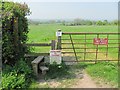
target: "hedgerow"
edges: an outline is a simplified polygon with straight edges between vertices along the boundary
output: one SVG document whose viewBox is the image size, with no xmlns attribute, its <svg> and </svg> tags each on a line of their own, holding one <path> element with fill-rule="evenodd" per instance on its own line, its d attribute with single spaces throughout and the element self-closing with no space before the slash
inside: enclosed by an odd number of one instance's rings
<svg viewBox="0 0 120 90">
<path fill-rule="evenodd" d="M 2 6 L 2 13 L 1 11 L 2 17 L 2 43 L 3 41 L 2 48 L 2 59 L 3 63 L 8 63 L 6 64 L 14 65 L 16 61 L 23 57 L 26 52 L 28 51 L 27 47 L 22 44 L 25 44 L 27 40 L 27 34 L 29 30 L 28 27 L 28 21 L 26 15 L 29 15 L 30 14 L 30 10 L 26 4 L 22 4 L 11 2 L 4 2 Z"/>
<path fill-rule="evenodd" d="M 2 89 L 9 89 L 22 88 L 26 88 L 28 87 L 32 77 L 32 72 L 31 68 L 27 63 L 24 57 L 24 54 L 28 52 L 28 47 L 24 46 L 27 40 L 27 33 L 29 32 L 28 25 L 28 21 L 26 15 L 28 15 L 30 14 L 30 10 L 26 4 L 25 3 L 23 4 L 11 2 L 3 2 L 2 5 L 2 12 L 0 12 L 1 15 L 2 13 L 2 64 L 3 68 L 2 75 Z"/>
</svg>

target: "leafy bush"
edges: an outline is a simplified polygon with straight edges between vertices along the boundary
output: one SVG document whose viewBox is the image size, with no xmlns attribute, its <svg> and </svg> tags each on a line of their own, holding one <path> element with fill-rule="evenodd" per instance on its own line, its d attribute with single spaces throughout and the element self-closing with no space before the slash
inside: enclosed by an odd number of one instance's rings
<svg viewBox="0 0 120 90">
<path fill-rule="evenodd" d="M 2 88 L 4 89 L 8 89 L 13 88 L 11 89 L 16 88 L 27 88 L 29 85 L 31 81 L 32 74 L 32 70 L 31 69 L 24 60 L 21 60 L 17 62 L 14 67 L 13 67 L 6 65 L 4 70 L 3 68 L 2 81 Z"/>
<path fill-rule="evenodd" d="M 13 72 L 10 73 L 6 75 L 7 74 L 5 74 L 2 79 L 2 88 L 4 89 L 17 88 L 25 88 L 26 87 L 25 82 L 25 78 L 24 73 L 22 76 L 22 74 L 18 76 L 16 76 L 18 75 Z M 13 73 L 14 73 L 14 74 L 13 75 Z"/>
<path fill-rule="evenodd" d="M 0 14 L 2 14 L 2 43 L 3 41 L 2 48 L 2 59 L 3 63 L 6 63 L 10 65 L 14 65 L 17 61 L 17 60 L 21 60 L 19 59 L 24 56 L 24 54 L 28 51 L 27 47 L 22 44 L 25 44 L 27 40 L 28 26 L 28 21 L 26 17 L 26 15 L 29 15 L 30 14 L 30 10 L 26 4 L 23 4 L 11 2 L 4 2 L 2 6 L 3 9 L 1 13 L 0 11 Z"/>
<path fill-rule="evenodd" d="M 102 21 L 98 21 L 97 20 L 96 25 L 103 25 L 103 22 Z"/>
</svg>

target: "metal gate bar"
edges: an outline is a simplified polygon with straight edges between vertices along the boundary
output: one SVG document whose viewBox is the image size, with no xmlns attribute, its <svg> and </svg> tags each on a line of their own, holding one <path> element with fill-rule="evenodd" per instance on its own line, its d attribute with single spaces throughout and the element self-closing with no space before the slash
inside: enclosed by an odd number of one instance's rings
<svg viewBox="0 0 120 90">
<path fill-rule="evenodd" d="M 84 55 L 84 59 L 85 61 L 86 53 L 86 33 L 85 36 L 85 44 L 84 53 L 85 51 Z"/>
<path fill-rule="evenodd" d="M 86 60 L 74 61 L 65 61 L 64 59 L 64 62 L 96 62 L 107 61 L 105 60 L 96 60 L 98 61 L 92 60 Z M 114 60 L 106 60 L 109 61 L 118 61 L 118 59 Z"/>
<path fill-rule="evenodd" d="M 97 49 L 92 47 L 90 48 L 91 47 L 87 48 L 88 47 L 85 48 L 76 47 L 76 49 Z M 60 48 L 63 49 L 74 49 L 72 48 Z M 120 48 L 118 47 L 107 47 L 110 48 Z M 99 47 L 99 49 L 103 48 L 107 48 L 105 47 Z"/>
<path fill-rule="evenodd" d="M 95 60 L 97 61 L 98 50 L 98 46 L 97 44 L 96 53 L 96 59 Z M 97 38 L 99 38 L 99 34 L 97 34 Z"/>
<path fill-rule="evenodd" d="M 107 44 L 106 56 L 106 60 L 108 60 L 108 46 Z M 109 39 L 109 34 L 107 34 L 107 38 Z M 108 43 L 109 45 L 109 40 Z"/>
<path fill-rule="evenodd" d="M 77 62 L 78 61 L 76 53 L 74 46 L 72 39 L 71 34 L 69 34 L 72 45 L 74 51 L 75 57 Z"/>
</svg>

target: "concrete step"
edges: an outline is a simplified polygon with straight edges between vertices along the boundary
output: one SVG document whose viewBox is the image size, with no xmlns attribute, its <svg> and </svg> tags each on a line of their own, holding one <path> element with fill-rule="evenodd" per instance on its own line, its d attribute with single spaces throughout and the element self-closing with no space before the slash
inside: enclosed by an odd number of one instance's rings
<svg viewBox="0 0 120 90">
<path fill-rule="evenodd" d="M 45 66 L 40 66 L 40 68 L 39 66 L 40 70 L 45 71 L 49 70 L 49 68 Z"/>
<path fill-rule="evenodd" d="M 47 70 L 48 72 L 49 68 L 45 66 L 39 66 L 39 68 L 42 72 L 43 75 L 47 74 L 46 73 Z"/>
</svg>

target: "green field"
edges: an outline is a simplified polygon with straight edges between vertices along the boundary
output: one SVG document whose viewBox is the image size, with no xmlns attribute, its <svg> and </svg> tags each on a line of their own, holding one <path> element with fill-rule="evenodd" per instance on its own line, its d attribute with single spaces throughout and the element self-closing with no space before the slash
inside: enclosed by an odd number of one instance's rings
<svg viewBox="0 0 120 90">
<path fill-rule="evenodd" d="M 30 32 L 28 34 L 28 38 L 29 38 L 28 42 L 43 42 L 47 43 L 45 42 L 50 42 L 50 40 L 54 40 L 56 39 L 56 35 L 55 34 L 58 29 L 60 29 L 64 32 L 118 32 L 118 27 L 116 26 L 65 26 L 58 24 L 43 24 L 39 25 L 29 25 Z"/>
<path fill-rule="evenodd" d="M 63 31 L 61 32 L 93 32 L 91 33 L 98 32 L 116 32 L 117 34 L 118 30 L 118 27 L 116 26 L 109 26 L 111 25 L 107 26 L 64 26 L 60 24 L 42 24 L 38 25 L 29 25 L 29 28 L 30 30 L 28 34 L 28 43 L 50 43 L 52 39 L 53 40 L 57 40 L 56 33 L 57 30 L 60 29 Z M 108 51 L 108 58 L 109 60 L 116 59 L 118 58 L 118 54 L 115 52 L 118 52 L 118 48 L 109 48 Z M 33 52 L 38 52 L 36 53 L 45 52 L 49 52 L 49 51 L 51 47 L 32 47 L 31 50 Z M 73 41 L 74 42 L 84 43 L 85 42 L 84 37 L 85 39 L 85 35 L 75 35 L 77 36 L 72 36 L 73 39 L 79 39 L 83 38 L 83 40 Z M 92 39 L 90 40 L 85 41 L 88 43 L 93 43 L 93 38 L 97 37 L 97 35 L 87 35 L 86 38 L 88 39 Z M 95 55 L 94 53 L 90 54 L 92 53 L 87 53 L 86 55 L 86 59 L 88 60 L 95 59 Z M 101 53 L 98 54 L 98 59 L 105 59 L 106 55 L 106 53 L 101 54 Z M 98 47 L 104 47 L 104 48 L 102 48 L 98 49 L 99 53 L 100 52 L 106 52 L 106 48 L 105 48 L 106 46 L 104 45 Z M 109 39 L 118 39 L 118 35 L 109 35 Z M 118 45 L 116 44 L 108 44 L 108 47 L 118 47 Z M 86 47 L 95 48 L 97 47 L 94 45 L 88 44 L 87 46 L 86 44 Z M 82 59 L 84 58 L 84 53 L 83 53 L 82 54 L 78 54 L 76 55 Z M 109 40 L 109 43 L 118 43 L 118 40 Z M 95 52 L 96 50 L 97 49 L 88 49 L 85 51 L 90 52 Z M 77 44 L 73 46 L 78 47 L 84 48 L 85 46 L 83 45 L 79 45 Z M 72 48 L 72 44 L 70 45 L 62 45 L 62 47 L 68 47 Z M 84 49 L 76 49 L 77 52 L 84 52 Z M 102 38 L 106 38 L 108 36 L 106 35 L 101 35 L 98 37 Z M 67 34 L 66 36 L 62 36 L 62 38 L 68 39 L 70 38 Z M 71 41 L 69 40 L 65 40 L 67 41 L 63 41 L 61 42 L 66 42 L 71 43 Z M 74 51 L 72 50 L 62 50 L 65 51 Z M 73 55 L 74 57 L 74 54 Z"/>
</svg>

